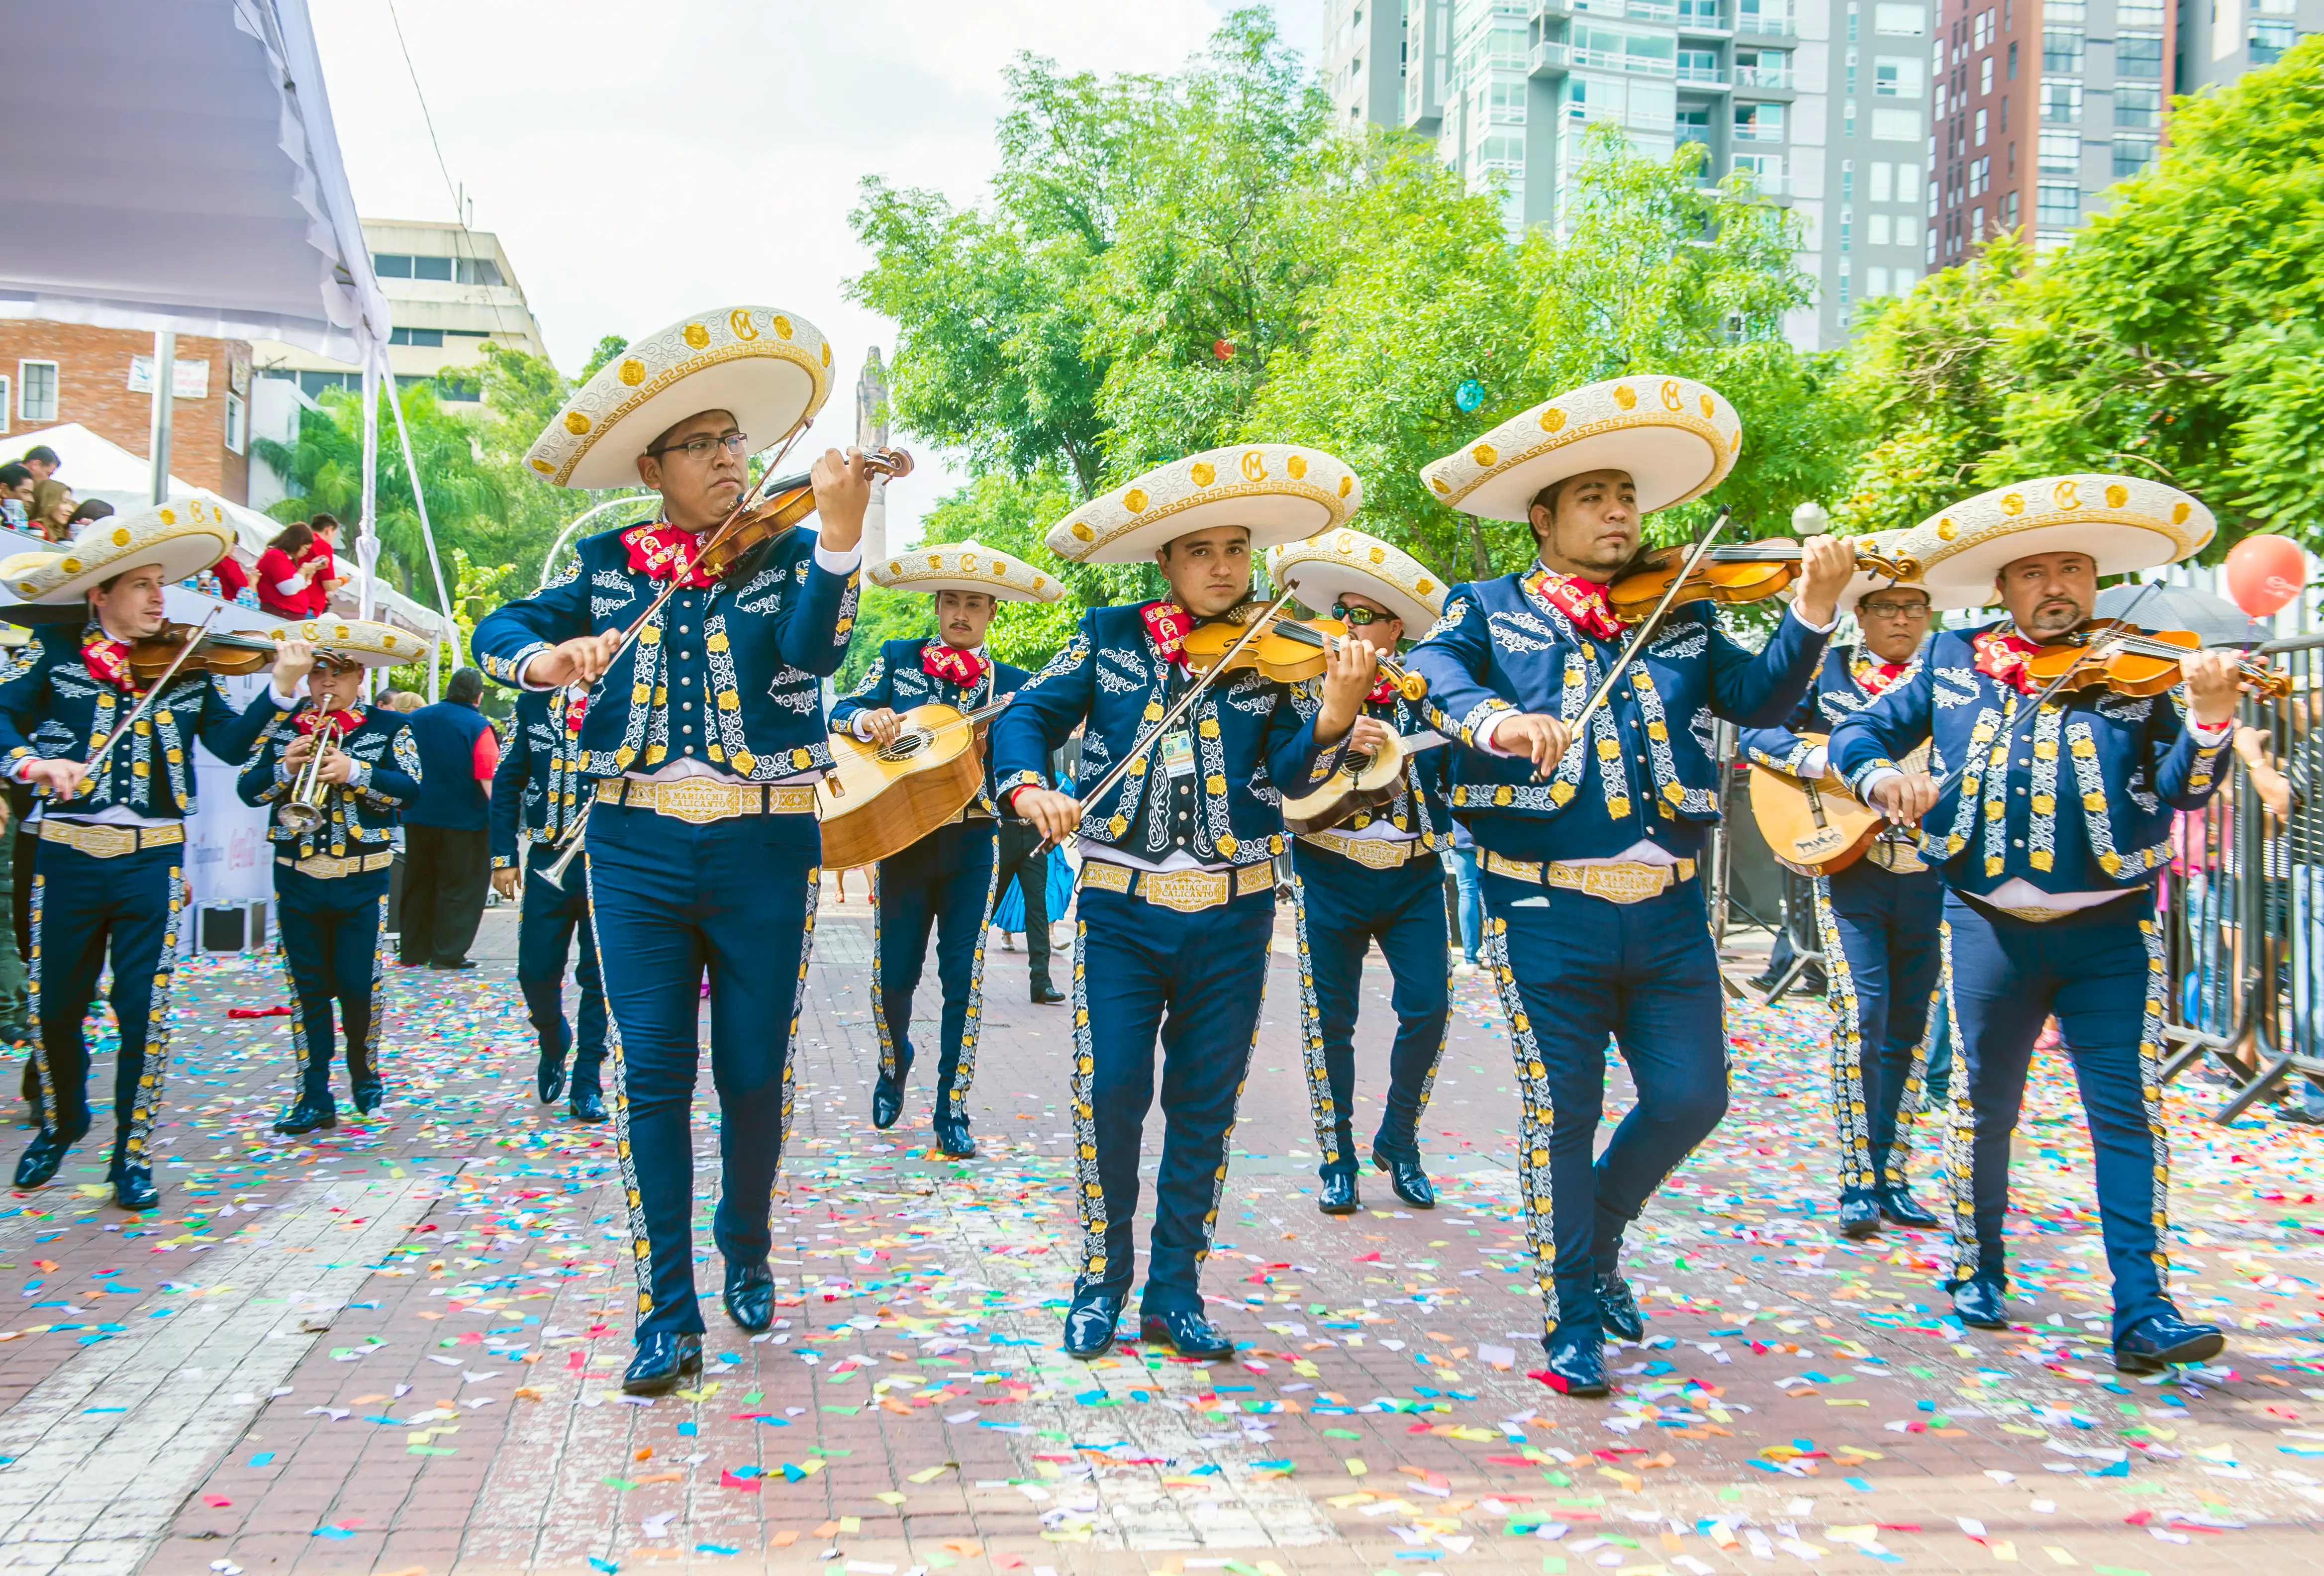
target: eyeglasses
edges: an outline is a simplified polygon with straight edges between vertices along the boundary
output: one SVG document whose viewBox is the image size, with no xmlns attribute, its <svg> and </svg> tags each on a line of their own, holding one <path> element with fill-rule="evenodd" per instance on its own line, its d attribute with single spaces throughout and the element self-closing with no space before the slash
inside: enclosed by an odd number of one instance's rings
<svg viewBox="0 0 2324 1576">
<path fill-rule="evenodd" d="M 730 454 L 740 456 L 749 452 L 747 434 L 735 430 L 719 437 L 698 436 L 684 442 L 646 451 L 650 456 L 658 457 L 675 452 L 683 454 L 695 460 L 706 459 L 715 449 L 723 448 Z"/>
<path fill-rule="evenodd" d="M 1890 601 L 1868 602 L 1859 604 L 1859 613 L 1881 618 L 1927 618 L 1932 610 L 1928 603 L 1907 604 Z"/>
<path fill-rule="evenodd" d="M 1362 628 L 1377 622 L 1388 622 L 1394 615 L 1363 607 L 1350 607 L 1343 604 L 1335 604 L 1332 611 L 1333 617 L 1355 628 Z"/>
</svg>

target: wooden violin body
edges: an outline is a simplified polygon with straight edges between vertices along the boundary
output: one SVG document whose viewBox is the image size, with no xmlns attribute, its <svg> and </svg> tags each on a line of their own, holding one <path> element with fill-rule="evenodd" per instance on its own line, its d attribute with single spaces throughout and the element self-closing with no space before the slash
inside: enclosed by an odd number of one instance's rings
<svg viewBox="0 0 2324 1576">
<path fill-rule="evenodd" d="M 2200 636 L 2188 631 L 2152 631 L 2116 619 L 2091 619 L 2071 631 L 2047 642 L 2025 661 L 2029 677 L 2044 687 L 2062 679 L 2068 690 L 2104 687 L 2112 692 L 2131 696 L 2151 696 L 2167 692 L 2182 681 L 2181 658 L 2202 650 Z M 2283 670 L 2245 658 L 2238 660 L 2245 688 L 2276 699 L 2291 694 L 2291 676 Z"/>
<path fill-rule="evenodd" d="M 724 578 L 759 548 L 782 535 L 813 514 L 816 507 L 811 476 L 804 475 L 779 479 L 763 487 L 764 497 L 714 535 L 699 563 L 706 573 Z M 875 449 L 864 451 L 865 469 L 874 475 L 891 478 L 910 474 L 913 463 L 908 452 L 898 449 Z"/>
<path fill-rule="evenodd" d="M 896 742 L 883 748 L 844 733 L 831 733 L 828 742 L 835 767 L 816 786 L 825 867 L 837 869 L 859 868 L 896 854 L 959 815 L 977 797 L 983 777 L 981 721 L 999 709 L 998 705 L 968 714 L 942 704 L 928 704 L 904 713 Z"/>
<path fill-rule="evenodd" d="M 1318 677 L 1324 672 L 1332 647 L 1350 638 L 1345 622 L 1328 618 L 1296 619 L 1278 615 L 1233 659 L 1230 670 L 1252 668 L 1280 683 L 1297 683 Z M 1201 623 L 1186 637 L 1184 647 L 1190 667 L 1198 674 L 1213 670 L 1265 608 L 1263 604 L 1248 603 L 1220 617 Z M 1417 701 L 1425 694 L 1425 682 L 1388 656 L 1380 657 L 1378 669 L 1394 680 L 1406 698 Z"/>
<path fill-rule="evenodd" d="M 182 675 L 203 671 L 225 677 L 240 677 L 265 671 L 272 667 L 277 657 L 277 643 L 262 636 L 219 631 L 202 632 L 193 624 L 167 622 L 156 635 L 132 643 L 126 659 L 132 675 L 141 686 L 157 681 L 178 659 L 189 641 L 199 637 L 177 670 Z"/>
<path fill-rule="evenodd" d="M 1740 604 L 1764 600 L 1788 589 L 1798 577 L 1803 559 L 1800 543 L 1785 539 L 1772 539 L 1711 548 L 1681 586 L 1672 606 L 1707 600 L 1720 604 Z M 1649 616 L 1684 569 L 1691 549 L 1683 545 L 1650 549 L 1608 587 L 1608 603 L 1616 618 L 1635 623 Z M 1920 574 L 1917 561 L 1857 547 L 1857 566 L 1906 581 Z"/>
</svg>

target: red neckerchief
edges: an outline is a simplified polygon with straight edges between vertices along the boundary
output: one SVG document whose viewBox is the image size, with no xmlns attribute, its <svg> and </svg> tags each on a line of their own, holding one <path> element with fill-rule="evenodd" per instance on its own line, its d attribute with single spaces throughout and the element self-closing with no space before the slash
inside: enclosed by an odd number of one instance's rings
<svg viewBox="0 0 2324 1576">
<path fill-rule="evenodd" d="M 1194 628 L 1193 621 L 1184 609 L 1169 600 L 1149 603 L 1139 610 L 1149 634 L 1166 661 L 1185 666 L 1187 662 L 1183 644 Z"/>
<path fill-rule="evenodd" d="M 1383 672 L 1366 698 L 1369 704 L 1381 705 L 1393 702 L 1401 693 L 1394 680 Z"/>
<path fill-rule="evenodd" d="M 700 568 L 697 560 L 700 539 L 663 521 L 636 527 L 623 533 L 622 539 L 629 553 L 629 568 L 656 580 L 677 580 L 689 588 L 707 588 L 715 583 L 715 577 Z"/>
<path fill-rule="evenodd" d="M 101 683 L 113 685 L 126 694 L 137 694 L 138 687 L 127 661 L 128 649 L 126 645 L 106 635 L 99 625 L 83 641 L 82 653 L 84 664 L 90 676 Z"/>
<path fill-rule="evenodd" d="M 567 738 L 577 737 L 581 731 L 588 703 L 588 692 L 567 690 L 562 696 L 562 731 Z"/>
<path fill-rule="evenodd" d="M 2028 696 L 2035 695 L 2041 687 L 2029 673 L 2028 659 L 2042 648 L 2014 632 L 1990 629 L 1974 637 L 1975 666 L 1978 671 Z"/>
<path fill-rule="evenodd" d="M 1911 664 L 1877 661 L 1868 652 L 1859 651 L 1851 669 L 1851 677 L 1868 696 L 1876 698 L 1884 693 L 1906 673 Z"/>
<path fill-rule="evenodd" d="M 364 724 L 365 718 L 362 712 L 340 710 L 324 714 L 310 707 L 297 714 L 294 724 L 298 733 L 303 735 L 312 735 L 319 731 L 326 717 L 336 723 L 340 736 L 344 738 Z"/>
<path fill-rule="evenodd" d="M 1578 628 L 1601 641 L 1618 641 L 1629 627 L 1612 614 L 1603 585 L 1548 571 L 1545 567 L 1539 567 L 1524 580 L 1527 589 L 1561 613 Z"/>
<path fill-rule="evenodd" d="M 921 663 L 924 673 L 930 677 L 950 681 L 964 690 L 973 687 L 987 670 L 985 661 L 977 653 L 940 643 L 931 643 L 922 648 Z"/>
</svg>

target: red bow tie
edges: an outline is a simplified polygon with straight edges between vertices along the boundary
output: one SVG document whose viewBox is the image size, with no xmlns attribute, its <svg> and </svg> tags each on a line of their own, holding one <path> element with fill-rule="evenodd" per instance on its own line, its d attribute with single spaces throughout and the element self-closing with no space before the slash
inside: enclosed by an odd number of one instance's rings
<svg viewBox="0 0 2324 1576">
<path fill-rule="evenodd" d="M 125 644 L 105 635 L 100 628 L 83 642 L 82 654 L 85 667 L 92 677 L 102 683 L 113 685 L 126 694 L 137 694 L 138 687 L 128 665 L 128 650 Z"/>
<path fill-rule="evenodd" d="M 588 705 L 589 692 L 567 690 L 562 697 L 562 731 L 567 738 L 577 737 L 581 731 Z"/>
<path fill-rule="evenodd" d="M 1869 696 L 1877 697 L 1893 686 L 1908 669 L 1910 663 L 1876 662 L 1868 657 L 1859 656 L 1854 667 L 1852 677 L 1860 688 Z"/>
<path fill-rule="evenodd" d="M 975 685 L 986 671 L 986 663 L 976 652 L 932 642 L 922 649 L 921 659 L 922 670 L 930 677 L 950 681 L 964 690 Z"/>
<path fill-rule="evenodd" d="M 1398 698 L 1401 693 L 1394 680 L 1383 671 L 1367 698 L 1369 704 L 1380 705 L 1388 704 Z"/>
<path fill-rule="evenodd" d="M 1526 585 L 1577 627 L 1601 641 L 1618 641 L 1629 627 L 1611 613 L 1604 585 L 1559 575 L 1540 568 L 1527 578 Z"/>
<path fill-rule="evenodd" d="M 1185 665 L 1184 642 L 1194 628 L 1193 621 L 1185 610 L 1174 603 L 1165 600 L 1149 604 L 1140 609 L 1141 616 L 1162 657 L 1168 662 Z"/>
<path fill-rule="evenodd" d="M 322 714 L 310 707 L 296 714 L 294 724 L 297 732 L 303 735 L 312 735 L 319 731 L 326 718 L 336 723 L 340 737 L 344 738 L 363 725 L 365 719 L 363 712 L 340 710 Z"/>
<path fill-rule="evenodd" d="M 1975 638 L 1975 665 L 1978 671 L 2028 696 L 2036 694 L 2041 687 L 2030 672 L 2027 660 L 2042 648 L 2012 631 L 1988 631 Z"/>
<path fill-rule="evenodd" d="M 706 588 L 715 583 L 715 577 L 697 567 L 700 539 L 663 521 L 637 527 L 624 533 L 622 539 L 628 551 L 630 568 L 656 580 L 677 580 L 689 588 Z"/>
</svg>

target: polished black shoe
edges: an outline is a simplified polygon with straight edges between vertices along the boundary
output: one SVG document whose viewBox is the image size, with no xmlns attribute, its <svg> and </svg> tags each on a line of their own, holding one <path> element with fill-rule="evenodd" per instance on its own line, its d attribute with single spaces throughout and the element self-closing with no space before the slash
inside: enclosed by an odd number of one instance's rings
<svg viewBox="0 0 2324 1576">
<path fill-rule="evenodd" d="M 1606 1335 L 1631 1341 L 1643 1341 L 1646 1337 L 1646 1319 L 1627 1281 L 1619 1273 L 1606 1273 L 1597 1276 L 1596 1289 L 1601 1329 Z"/>
<path fill-rule="evenodd" d="M 2190 1323 L 2174 1313 L 2152 1315 L 2131 1327 L 2113 1342 L 2115 1364 L 2119 1372 L 2135 1375 L 2155 1374 L 2172 1365 L 2207 1361 L 2221 1353 L 2226 1344 L 2223 1332 L 2216 1326 Z"/>
<path fill-rule="evenodd" d="M 773 1321 L 774 1290 L 770 1270 L 765 1264 L 754 1266 L 728 1266 L 724 1300 L 728 1315 L 737 1326 L 753 1334 L 769 1331 Z"/>
<path fill-rule="evenodd" d="M 1334 1172 L 1323 1175 L 1318 1197 L 1318 1207 L 1321 1212 L 1331 1215 L 1344 1215 L 1357 1212 L 1361 1204 L 1353 1171 Z"/>
<path fill-rule="evenodd" d="M 702 1336 L 697 1333 L 678 1333 L 661 1332 L 641 1335 L 633 1359 L 623 1376 L 622 1389 L 626 1395 L 659 1396 L 673 1390 L 682 1378 L 698 1378 L 702 1371 Z"/>
<path fill-rule="evenodd" d="M 66 1138 L 44 1129 L 35 1135 L 20 1159 L 14 1174 L 14 1185 L 20 1189 L 42 1186 L 51 1179 L 76 1138 Z"/>
<path fill-rule="evenodd" d="M 1877 1235 L 1880 1228 L 1882 1212 L 1878 1203 L 1871 1197 L 1858 1196 L 1841 1200 L 1839 1210 L 1839 1230 L 1843 1236 L 1852 1240 L 1861 1240 Z"/>
<path fill-rule="evenodd" d="M 599 1091 L 592 1089 L 576 1088 L 571 1095 L 568 1106 L 570 1115 L 576 1120 L 586 1123 L 602 1123 L 610 1119 Z"/>
<path fill-rule="evenodd" d="M 542 1055 L 536 1064 L 536 1086 L 540 1102 L 545 1105 L 554 1104 L 565 1094 L 567 1081 L 567 1065 L 564 1058 Z"/>
<path fill-rule="evenodd" d="M 1604 1364 L 1602 1337 L 1598 1328 L 1563 1327 L 1544 1339 L 1547 1360 L 1545 1369 L 1533 1376 L 1563 1395 L 1580 1397 L 1605 1396 L 1609 1389 Z"/>
<path fill-rule="evenodd" d="M 963 1159 L 974 1157 L 978 1152 L 975 1140 L 965 1120 L 953 1120 L 939 1117 L 932 1122 L 936 1147 L 941 1154 L 951 1158 Z"/>
<path fill-rule="evenodd" d="M 1436 1201 L 1432 1184 L 1418 1160 L 1391 1160 L 1375 1149 L 1372 1158 L 1375 1168 L 1388 1173 L 1396 1196 L 1415 1209 L 1434 1209 Z"/>
<path fill-rule="evenodd" d="M 2001 1283 L 1974 1278 L 1953 1290 L 1953 1313 L 1965 1326 L 1985 1330 L 2003 1330 L 2008 1327 L 2006 1307 L 2006 1292 Z"/>
<path fill-rule="evenodd" d="M 1143 1314 L 1140 1321 L 1140 1342 L 1151 1344 L 1166 1344 L 1175 1348 L 1181 1356 L 1210 1361 L 1231 1357 L 1234 1344 L 1197 1312 L 1189 1310 L 1160 1314 Z"/>
<path fill-rule="evenodd" d="M 1102 1290 L 1077 1295 L 1065 1320 L 1063 1349 L 1066 1355 L 1079 1360 L 1092 1360 L 1105 1354 L 1113 1345 L 1123 1304 L 1122 1296 Z"/>
<path fill-rule="evenodd" d="M 275 1121 L 272 1129 L 278 1134 L 296 1136 L 321 1129 L 334 1129 L 337 1125 L 336 1106 L 327 1097 L 319 1100 L 303 1095 Z"/>
<path fill-rule="evenodd" d="M 142 1212 L 158 1207 L 161 1195 L 148 1166 L 115 1166 L 109 1177 L 117 1206 L 126 1211 Z"/>
<path fill-rule="evenodd" d="M 900 1117 L 902 1104 L 901 1077 L 892 1080 L 883 1074 L 876 1082 L 872 1096 L 872 1117 L 875 1128 L 884 1130 L 892 1128 Z"/>
<path fill-rule="evenodd" d="M 1937 1216 L 1914 1198 L 1906 1187 L 1900 1185 L 1881 1190 L 1878 1195 L 1878 1205 L 1881 1216 L 1891 1223 L 1915 1230 L 1941 1230 L 1941 1223 Z"/>
<path fill-rule="evenodd" d="M 383 1086 L 375 1081 L 355 1084 L 352 1095 L 354 1107 L 359 1116 L 368 1117 L 377 1112 L 383 1103 Z"/>
<path fill-rule="evenodd" d="M 1065 995 L 1047 981 L 1033 982 L 1030 991 L 1030 1000 L 1034 1004 L 1047 1005 L 1060 1004 L 1065 1000 Z"/>
</svg>

